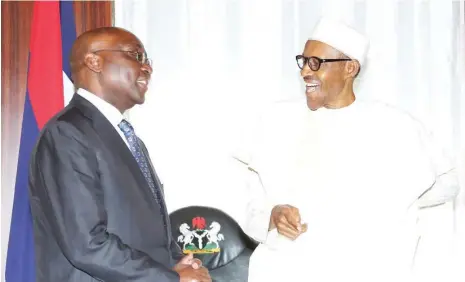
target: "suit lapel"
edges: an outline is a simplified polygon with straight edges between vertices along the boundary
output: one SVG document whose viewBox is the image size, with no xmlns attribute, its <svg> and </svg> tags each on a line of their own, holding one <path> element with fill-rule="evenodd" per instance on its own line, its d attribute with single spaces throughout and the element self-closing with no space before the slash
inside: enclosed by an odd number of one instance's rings
<svg viewBox="0 0 465 282">
<path fill-rule="evenodd" d="M 109 150 L 121 158 L 124 163 L 135 177 L 139 187 L 144 187 L 144 190 L 155 205 L 158 205 L 155 200 L 148 184 L 135 159 L 126 144 L 113 126 L 98 109 L 85 99 L 77 94 L 75 94 L 70 104 L 77 107 L 87 117 L 93 121 L 93 125 L 101 140 L 107 145 Z"/>
</svg>

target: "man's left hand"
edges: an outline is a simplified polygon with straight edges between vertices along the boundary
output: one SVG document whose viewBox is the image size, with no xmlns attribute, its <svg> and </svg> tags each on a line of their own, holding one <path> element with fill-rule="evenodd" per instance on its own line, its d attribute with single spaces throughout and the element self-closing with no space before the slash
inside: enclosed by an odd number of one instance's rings
<svg viewBox="0 0 465 282">
<path fill-rule="evenodd" d="M 183 268 L 187 266 L 191 266 L 194 269 L 199 269 L 202 265 L 202 261 L 196 258 L 194 258 L 192 253 L 190 253 L 182 258 L 174 267 L 175 270 Z"/>
</svg>

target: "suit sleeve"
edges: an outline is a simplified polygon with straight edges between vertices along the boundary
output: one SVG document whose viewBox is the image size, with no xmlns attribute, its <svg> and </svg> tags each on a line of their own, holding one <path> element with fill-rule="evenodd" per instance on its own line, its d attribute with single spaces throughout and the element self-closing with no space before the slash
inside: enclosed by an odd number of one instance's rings
<svg viewBox="0 0 465 282">
<path fill-rule="evenodd" d="M 59 246 L 66 257 L 75 267 L 102 281 L 162 281 L 169 282 L 180 281 L 177 273 L 165 267 L 151 258 L 147 254 L 132 248 L 124 243 L 118 236 L 107 231 L 107 217 L 104 205 L 105 200 L 98 173 L 98 163 L 95 151 L 91 148 L 83 134 L 67 123 L 58 123 L 45 131 L 37 146 L 36 151 L 31 163 L 31 194 L 43 209 L 44 215 Z"/>
<path fill-rule="evenodd" d="M 177 263 L 185 256 L 182 252 L 180 248 L 176 242 L 175 239 L 177 238 L 172 238 L 170 249 L 172 254 L 173 260 Z"/>
</svg>

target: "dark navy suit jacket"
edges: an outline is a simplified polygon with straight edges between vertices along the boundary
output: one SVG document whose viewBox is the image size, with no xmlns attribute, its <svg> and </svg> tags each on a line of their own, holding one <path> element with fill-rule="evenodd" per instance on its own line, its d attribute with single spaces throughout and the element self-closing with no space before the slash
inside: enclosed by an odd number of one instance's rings
<svg viewBox="0 0 465 282">
<path fill-rule="evenodd" d="M 97 108 L 76 93 L 69 105 L 52 119 L 43 129 L 32 155 L 30 164 L 29 187 L 34 228 L 37 282 L 72 281 L 136 281 L 179 282 L 179 275 L 171 269 L 182 256 L 180 249 L 172 239 L 169 218 L 166 218 L 169 226 L 164 226 L 163 218 L 168 216 L 166 210 L 162 213 L 146 181 L 130 151 L 116 130 Z M 158 188 L 163 189 L 152 165 L 152 175 Z M 142 144 L 143 149 L 148 157 L 147 148 Z"/>
</svg>

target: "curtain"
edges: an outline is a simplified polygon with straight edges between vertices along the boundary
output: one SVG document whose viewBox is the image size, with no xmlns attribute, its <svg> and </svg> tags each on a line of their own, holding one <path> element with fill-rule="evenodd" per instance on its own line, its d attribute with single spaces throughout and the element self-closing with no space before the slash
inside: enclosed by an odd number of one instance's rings
<svg viewBox="0 0 465 282">
<path fill-rule="evenodd" d="M 236 217 L 241 218 L 242 204 L 247 195 L 235 169 L 238 164 L 231 158 L 231 151 L 240 140 L 241 128 L 247 125 L 262 105 L 274 101 L 298 98 L 304 95 L 304 89 L 294 57 L 302 52 L 305 43 L 320 16 L 342 19 L 369 37 L 372 41 L 367 64 L 363 69 L 357 82 L 356 95 L 384 101 L 407 111 L 420 120 L 434 133 L 454 162 L 460 164 L 464 131 L 465 104 L 464 69 L 464 1 L 412 1 L 300 0 L 116 0 L 115 5 L 115 24 L 131 31 L 140 38 L 154 64 L 154 71 L 144 105 L 135 107 L 126 114 L 146 144 L 159 174 L 165 184 L 167 204 L 170 211 L 192 204 L 216 206 Z"/>
</svg>

